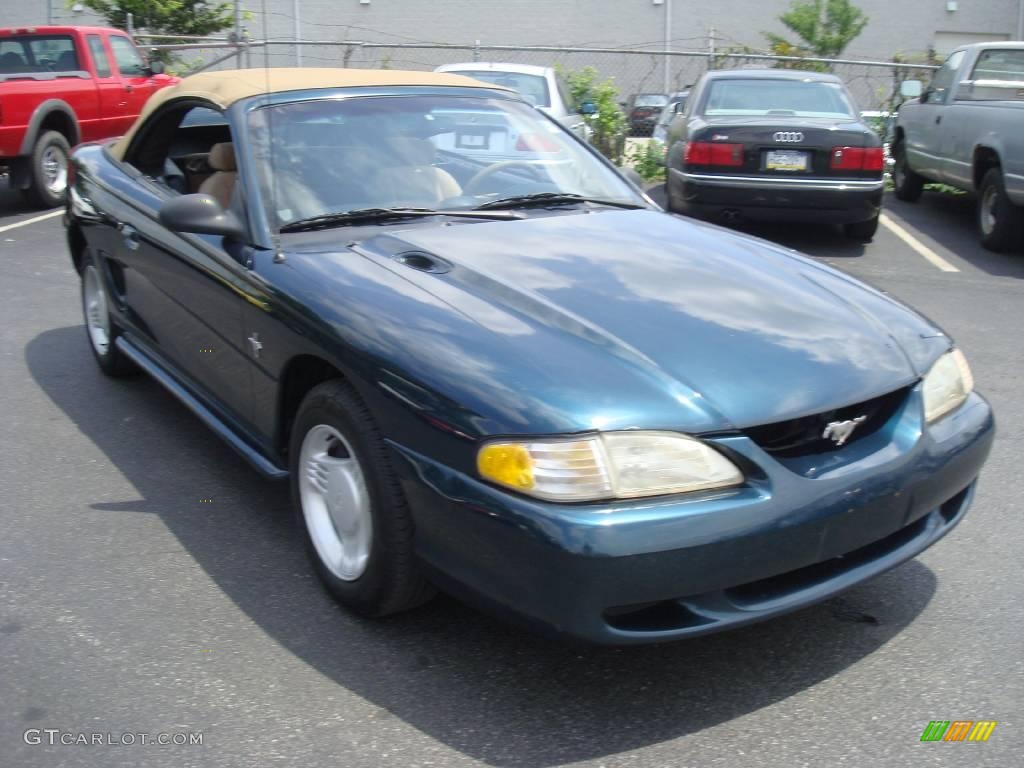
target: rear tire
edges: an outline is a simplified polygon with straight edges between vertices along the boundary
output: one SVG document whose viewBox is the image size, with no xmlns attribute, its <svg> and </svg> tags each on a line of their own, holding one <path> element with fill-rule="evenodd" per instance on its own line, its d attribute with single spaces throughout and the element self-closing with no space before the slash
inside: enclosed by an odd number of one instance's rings
<svg viewBox="0 0 1024 768">
<path fill-rule="evenodd" d="M 41 207 L 52 208 L 62 205 L 65 199 L 67 182 L 67 170 L 70 160 L 70 147 L 64 136 L 57 131 L 47 131 L 38 138 L 29 159 L 30 187 L 24 192 L 28 200 Z"/>
<path fill-rule="evenodd" d="M 851 240 L 861 243 L 870 243 L 876 233 L 879 223 L 879 216 L 878 215 L 866 221 L 850 223 L 844 225 L 844 235 Z"/>
<path fill-rule="evenodd" d="M 893 181 L 895 194 L 898 199 L 908 202 L 916 202 L 921 196 L 925 183 L 925 179 L 910 168 L 907 160 L 904 141 L 900 140 L 893 148 L 894 163 L 893 170 Z"/>
<path fill-rule="evenodd" d="M 979 191 L 977 213 L 982 245 L 987 249 L 998 252 L 1012 251 L 1019 247 L 1024 239 L 1024 209 L 1013 204 L 1006 192 L 1000 168 L 991 168 L 985 173 Z"/>
<path fill-rule="evenodd" d="M 111 315 L 109 309 L 109 298 L 101 269 L 90 255 L 85 254 L 81 276 L 81 287 L 82 305 L 86 331 L 91 350 L 102 372 L 110 377 L 119 378 L 135 374 L 138 370 L 134 363 L 122 353 L 115 343 L 121 332 Z"/>
<path fill-rule="evenodd" d="M 317 576 L 337 601 L 360 616 L 378 617 L 410 609 L 428 601 L 436 591 L 423 576 L 413 550 L 413 520 L 391 462 L 390 452 L 370 412 L 354 392 L 341 380 L 332 380 L 314 387 L 303 401 L 296 416 L 290 440 L 290 463 L 293 504 L 304 534 L 307 550 Z"/>
</svg>

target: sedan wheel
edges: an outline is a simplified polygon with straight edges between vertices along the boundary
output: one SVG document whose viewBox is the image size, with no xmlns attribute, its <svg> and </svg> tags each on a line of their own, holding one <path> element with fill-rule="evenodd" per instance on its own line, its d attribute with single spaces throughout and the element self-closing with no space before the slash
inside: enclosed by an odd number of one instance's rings
<svg viewBox="0 0 1024 768">
<path fill-rule="evenodd" d="M 375 420 L 356 393 L 341 380 L 331 380 L 314 387 L 303 400 L 293 423 L 289 449 L 293 502 L 305 536 L 307 549 L 317 575 L 336 599 L 345 606 L 362 615 L 379 616 L 411 608 L 427 600 L 434 590 L 422 575 L 414 551 L 414 525 L 398 479 L 391 465 L 392 453 L 378 429 Z"/>
<path fill-rule="evenodd" d="M 83 262 L 83 268 L 81 274 L 81 298 L 86 330 L 94 357 L 102 371 L 109 376 L 120 377 L 136 373 L 138 369 L 116 346 L 115 341 L 121 332 L 111 317 L 109 297 L 100 268 L 90 255 L 85 255 Z"/>
<path fill-rule="evenodd" d="M 357 580 L 366 570 L 373 533 L 370 500 L 363 470 L 350 445 L 334 427 L 320 423 L 307 432 L 302 444 L 299 483 L 302 510 L 309 533 L 318 555 L 333 575 L 345 581 Z"/>
<path fill-rule="evenodd" d="M 83 307 L 90 341 L 97 356 L 107 356 L 110 346 L 110 322 L 106 296 L 98 271 L 94 265 L 90 264 L 84 270 L 82 279 Z"/>
</svg>

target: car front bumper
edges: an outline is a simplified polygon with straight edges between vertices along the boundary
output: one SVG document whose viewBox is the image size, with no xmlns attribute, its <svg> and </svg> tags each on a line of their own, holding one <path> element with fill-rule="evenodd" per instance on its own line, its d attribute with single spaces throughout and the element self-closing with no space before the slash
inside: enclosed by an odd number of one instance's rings
<svg viewBox="0 0 1024 768">
<path fill-rule="evenodd" d="M 882 180 L 844 180 L 789 178 L 772 178 L 752 176 L 686 173 L 673 169 L 671 183 L 675 185 L 686 212 L 708 219 L 734 214 L 753 220 L 788 221 L 817 221 L 840 224 L 867 221 L 877 216 L 881 208 L 884 184 Z"/>
<path fill-rule="evenodd" d="M 442 587 L 492 611 L 580 639 L 605 644 L 637 644 L 695 636 L 755 622 L 818 602 L 917 555 L 951 530 L 965 515 L 994 436 L 994 419 L 986 401 L 974 393 L 962 407 L 933 425 L 923 425 L 919 385 L 882 430 L 824 456 L 803 460 L 775 460 L 743 433 L 707 438 L 742 467 L 748 480 L 742 487 L 682 496 L 577 505 L 545 503 L 509 494 L 397 445 L 404 487 L 414 513 L 418 554 Z"/>
</svg>

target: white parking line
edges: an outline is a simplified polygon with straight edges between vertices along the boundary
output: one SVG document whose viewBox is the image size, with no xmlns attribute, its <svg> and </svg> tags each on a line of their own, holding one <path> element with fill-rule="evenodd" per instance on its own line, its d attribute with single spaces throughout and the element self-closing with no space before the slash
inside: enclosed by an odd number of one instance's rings
<svg viewBox="0 0 1024 768">
<path fill-rule="evenodd" d="M 20 221 L 4 226 L 0 226 L 0 233 L 2 233 L 16 228 L 28 225 L 62 215 L 64 212 L 63 208 L 55 211 Z"/>
<path fill-rule="evenodd" d="M 883 212 L 880 216 L 880 223 L 892 232 L 920 255 L 939 269 L 946 272 L 960 272 L 960 270 L 921 242 L 890 218 Z"/>
</svg>

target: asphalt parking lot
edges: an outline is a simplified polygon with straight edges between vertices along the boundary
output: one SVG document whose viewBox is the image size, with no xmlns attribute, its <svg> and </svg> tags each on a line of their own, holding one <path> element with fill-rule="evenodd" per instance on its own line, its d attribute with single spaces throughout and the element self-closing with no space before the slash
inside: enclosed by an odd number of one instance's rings
<svg viewBox="0 0 1024 768">
<path fill-rule="evenodd" d="M 671 645 L 617 650 L 562 645 L 506 626 L 444 597 L 418 611 L 376 623 L 357 619 L 336 608 L 313 579 L 291 520 L 286 486 L 264 482 L 158 386 L 145 378 L 117 382 L 103 378 L 91 358 L 81 323 L 77 280 L 66 253 L 59 215 L 26 224 L 39 215 L 5 191 L 0 200 L 0 766 L 343 766 L 347 768 L 486 765 L 507 768 L 566 765 L 707 767 L 1016 766 L 1024 764 L 1024 609 L 1018 572 L 1024 536 L 1019 493 L 1024 443 L 1024 254 L 992 255 L 977 245 L 970 200 L 929 193 L 915 206 L 887 199 L 887 223 L 870 246 L 853 245 L 831 229 L 811 226 L 763 227 L 750 231 L 804 251 L 909 303 L 943 326 L 964 347 L 980 389 L 994 405 L 1000 432 L 972 510 L 958 530 L 921 557 L 824 604 L 755 627 Z M 127 734 L 202 733 L 202 745 L 50 745 L 25 743 L 25 729 Z M 988 743 L 920 743 L 920 735 L 930 720 L 998 720 Z"/>
</svg>

